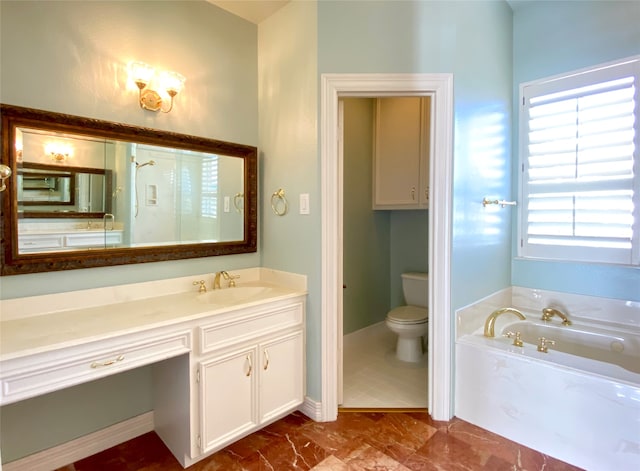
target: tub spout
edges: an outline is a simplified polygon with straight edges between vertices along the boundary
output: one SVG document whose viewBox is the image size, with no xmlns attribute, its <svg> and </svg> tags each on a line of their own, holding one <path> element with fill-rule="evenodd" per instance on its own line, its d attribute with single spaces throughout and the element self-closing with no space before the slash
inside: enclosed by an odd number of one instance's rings
<svg viewBox="0 0 640 471">
<path fill-rule="evenodd" d="M 514 308 L 503 308 L 495 311 L 491 313 L 488 317 L 485 322 L 484 329 L 484 337 L 495 337 L 495 331 L 494 333 L 496 319 L 501 315 L 507 313 L 511 313 L 517 316 L 522 320 L 526 320 L 525 316 L 521 312 Z"/>
<path fill-rule="evenodd" d="M 554 315 L 560 317 L 562 320 L 562 325 L 566 326 L 571 325 L 571 322 L 565 314 L 558 310 L 553 308 L 544 308 L 542 311 L 543 314 L 541 320 L 546 321 L 550 321 Z"/>
</svg>

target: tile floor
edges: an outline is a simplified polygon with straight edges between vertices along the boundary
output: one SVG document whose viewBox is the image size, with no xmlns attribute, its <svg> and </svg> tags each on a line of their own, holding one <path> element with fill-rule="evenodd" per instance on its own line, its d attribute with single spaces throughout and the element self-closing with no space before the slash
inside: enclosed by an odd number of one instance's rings
<svg viewBox="0 0 640 471">
<path fill-rule="evenodd" d="M 396 336 L 381 322 L 344 336 L 343 357 L 343 407 L 354 408 L 427 408 L 427 356 L 418 364 L 408 363 L 395 359 Z"/>
<path fill-rule="evenodd" d="M 574 467 L 495 435 L 458 419 L 447 422 L 433 422 L 426 412 L 355 412 L 341 411 L 336 422 L 317 423 L 297 412 L 235 443 L 190 467 L 189 471 L 363 471 L 367 470 L 388 471 L 470 471 L 477 470 L 506 471 L 578 471 Z M 179 471 L 183 469 L 156 435 L 152 432 L 68 466 L 57 471 Z"/>
</svg>

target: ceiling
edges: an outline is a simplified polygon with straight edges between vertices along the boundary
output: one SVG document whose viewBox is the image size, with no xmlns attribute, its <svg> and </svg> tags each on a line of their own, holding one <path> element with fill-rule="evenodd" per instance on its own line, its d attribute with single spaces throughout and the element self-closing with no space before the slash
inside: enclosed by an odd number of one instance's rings
<svg viewBox="0 0 640 471">
<path fill-rule="evenodd" d="M 206 0 L 206 1 L 240 17 L 255 24 L 259 23 L 270 16 L 285 5 L 291 0 Z M 506 0 L 513 11 L 535 0 Z"/>
<path fill-rule="evenodd" d="M 208 2 L 232 13 L 250 22 L 257 24 L 270 16 L 289 2 L 291 0 L 207 0 Z"/>
</svg>

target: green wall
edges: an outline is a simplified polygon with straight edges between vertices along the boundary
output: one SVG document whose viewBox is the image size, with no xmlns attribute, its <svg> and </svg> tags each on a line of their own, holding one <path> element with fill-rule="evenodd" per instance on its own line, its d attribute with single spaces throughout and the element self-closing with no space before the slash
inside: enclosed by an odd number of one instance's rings
<svg viewBox="0 0 640 471">
<path fill-rule="evenodd" d="M 149 393 L 152 382 L 152 366 L 133 370 L 5 406 L 0 409 L 0 442 L 3 464 L 102 429 L 119 422 L 152 410 L 153 402 Z"/>
<path fill-rule="evenodd" d="M 343 272 L 346 288 L 343 292 L 343 329 L 346 334 L 382 321 L 391 308 L 405 304 L 402 288 L 401 274 L 408 271 L 428 272 L 428 212 L 424 210 L 372 210 L 373 125 L 375 104 L 372 98 L 344 98 L 344 186 L 343 215 L 344 232 L 343 247 Z"/>
<path fill-rule="evenodd" d="M 390 304 L 390 211 L 372 211 L 372 180 L 374 100 L 369 98 L 346 98 L 344 102 L 344 187 L 343 210 L 343 282 L 346 287 L 343 291 L 343 329 L 346 334 L 384 320 Z"/>
<path fill-rule="evenodd" d="M 517 101 L 520 84 L 526 82 L 640 54 L 640 1 L 585 1 L 581 2 L 565 1 L 548 2 L 527 2 L 514 11 L 514 41 L 513 48 L 514 76 L 513 91 Z M 640 301 L 640 267 L 578 263 L 537 261 L 516 258 L 516 220 L 514 216 L 512 281 L 514 285 L 635 301 Z M 514 110 L 514 169 L 517 165 L 517 110 Z M 516 174 L 513 182 L 517 182 Z"/>
<path fill-rule="evenodd" d="M 318 73 L 454 73 L 454 111 L 455 115 L 452 250 L 452 309 L 458 308 L 510 285 L 511 271 L 511 217 L 509 211 L 495 212 L 484 211 L 481 203 L 484 196 L 511 197 L 511 76 L 512 10 L 504 1 L 319 1 L 318 6 Z M 429 313 L 449 317 L 452 313 Z"/>
<path fill-rule="evenodd" d="M 75 1 L 1 1 L 0 11 L 0 102 L 155 128 L 254 145 L 258 145 L 258 121 L 257 26 L 228 13 L 204 1 L 177 2 L 155 1 L 134 2 L 126 1 L 79 2 Z M 153 402 L 149 370 L 142 367 L 119 377 L 103 379 L 96 388 L 93 383 L 0 409 L 2 458 L 5 462 L 86 434 L 151 410 Z M 216 271 L 261 266 L 260 253 L 241 255 L 14 276 L 0 278 L 0 299 L 6 299 L 192 275 L 209 274 Z M 137 89 L 127 86 L 126 64 L 135 58 L 157 66 L 178 71 L 187 77 L 185 89 L 177 98 L 174 109 L 170 114 L 144 112 L 137 104 Z"/>
</svg>

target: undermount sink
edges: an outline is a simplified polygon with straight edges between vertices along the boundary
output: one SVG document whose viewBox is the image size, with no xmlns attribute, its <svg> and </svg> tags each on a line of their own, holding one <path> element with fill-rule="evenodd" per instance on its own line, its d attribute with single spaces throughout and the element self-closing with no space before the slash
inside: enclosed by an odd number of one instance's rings
<svg viewBox="0 0 640 471">
<path fill-rule="evenodd" d="M 241 286 L 239 287 L 232 287 L 215 290 L 205 293 L 200 294 L 196 297 L 200 302 L 212 304 L 225 304 L 238 303 L 250 300 L 259 296 L 268 294 L 274 288 L 263 286 Z"/>
</svg>

